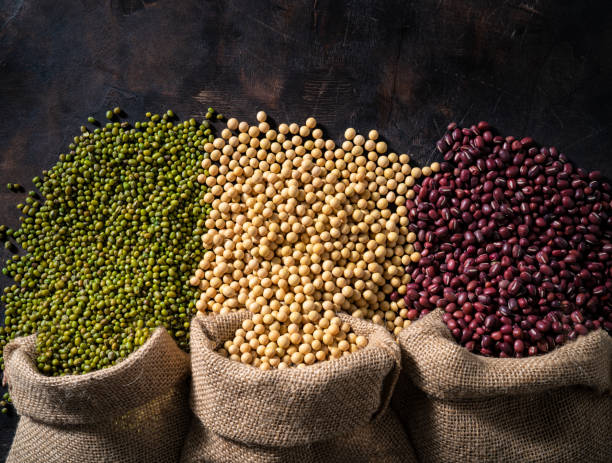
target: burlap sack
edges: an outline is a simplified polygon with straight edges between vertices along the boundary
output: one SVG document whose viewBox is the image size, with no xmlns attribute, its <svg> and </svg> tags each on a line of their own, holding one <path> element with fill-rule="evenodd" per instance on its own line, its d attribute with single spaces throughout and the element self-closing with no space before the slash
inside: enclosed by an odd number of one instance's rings
<svg viewBox="0 0 612 463">
<path fill-rule="evenodd" d="M 303 368 L 265 371 L 224 358 L 213 350 L 231 337 L 248 313 L 239 312 L 226 315 L 197 316 L 192 323 L 190 340 L 192 371 L 191 405 L 195 416 L 183 452 L 182 461 L 186 463 L 201 462 L 352 462 L 415 462 L 412 451 L 399 422 L 388 406 L 399 370 L 400 355 L 398 346 L 386 330 L 371 323 L 343 315 L 357 334 L 368 336 L 369 344 L 364 349 L 335 361 L 329 361 Z"/>
<path fill-rule="evenodd" d="M 16 410 L 21 416 L 7 462 L 12 463 L 42 462 L 46 463 L 129 462 L 178 462 L 190 419 L 188 400 L 189 359 L 163 328 L 157 328 L 147 342 L 125 360 L 109 368 L 78 376 L 48 377 L 39 373 L 33 360 L 35 356 L 35 335 L 14 340 L 5 347 L 4 356 L 6 365 L 5 374 Z"/>
<path fill-rule="evenodd" d="M 443 321 L 441 311 L 435 311 L 401 332 L 399 339 L 402 352 L 402 372 L 393 399 L 393 408 L 397 411 L 413 445 L 420 462 L 612 462 L 612 338 L 602 330 L 592 332 L 545 355 L 519 359 L 486 358 L 471 353 L 456 343 Z"/>
</svg>

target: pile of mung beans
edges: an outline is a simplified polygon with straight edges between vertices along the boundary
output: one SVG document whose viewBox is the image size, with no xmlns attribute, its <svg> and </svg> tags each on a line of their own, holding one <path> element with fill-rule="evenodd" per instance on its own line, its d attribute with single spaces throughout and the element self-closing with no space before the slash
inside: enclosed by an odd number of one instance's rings
<svg viewBox="0 0 612 463">
<path fill-rule="evenodd" d="M 130 125 L 118 120 L 121 109 L 107 112 L 108 123 L 102 126 L 90 117 L 91 127 L 84 126 L 55 166 L 33 181 L 38 191 L 29 192 L 24 203 L 17 205 L 22 213 L 20 230 L 1 230 L 9 240 L 6 246 L 16 252 L 18 244 L 26 252 L 13 255 L 2 272 L 14 279 L 14 284 L 6 288 L 2 297 L 5 307 L 4 325 L 0 330 L 0 349 L 12 338 L 37 333 L 37 367 L 47 375 L 79 374 L 113 365 L 143 344 L 156 326 L 164 326 L 184 350 L 188 347 L 190 320 L 194 313 L 197 291 L 187 283 L 192 269 L 202 258 L 201 236 L 205 233 L 204 222 L 211 206 L 203 200 L 208 188 L 197 181 L 201 163 L 208 155 L 202 148 L 214 139 L 209 121 L 199 123 L 192 119 L 179 123 L 171 110 L 162 115 L 147 113 L 147 120 Z M 206 119 L 214 114 L 211 108 Z M 11 184 L 11 191 L 20 190 Z"/>
</svg>

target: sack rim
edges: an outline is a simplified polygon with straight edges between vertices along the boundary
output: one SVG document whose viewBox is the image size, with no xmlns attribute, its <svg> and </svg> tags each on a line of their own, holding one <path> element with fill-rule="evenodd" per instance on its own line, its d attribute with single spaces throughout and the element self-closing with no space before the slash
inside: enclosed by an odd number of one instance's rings
<svg viewBox="0 0 612 463">
<path fill-rule="evenodd" d="M 335 365 L 345 366 L 350 360 L 348 356 L 344 356 L 338 359 L 332 359 L 321 362 L 316 362 L 303 368 L 298 368 L 292 367 L 284 369 L 272 369 L 265 371 L 259 369 L 251 365 L 247 365 L 240 362 L 232 361 L 219 354 L 216 350 L 223 342 L 222 340 L 210 341 L 215 342 L 215 347 L 210 349 L 210 351 L 221 358 L 223 358 L 243 371 L 258 371 L 268 376 L 277 377 L 285 377 L 289 376 L 299 378 L 306 376 L 314 370 L 324 368 L 327 362 L 334 362 Z M 392 356 L 397 355 L 398 363 L 400 352 L 397 347 L 397 343 L 394 342 L 396 349 L 389 348 L 388 346 L 381 344 L 374 346 L 369 344 L 365 347 L 351 354 L 351 358 L 356 358 L 360 360 L 365 354 L 365 350 L 378 349 L 388 352 Z M 210 316 L 212 320 L 220 315 L 216 314 L 204 315 L 200 313 L 195 317 L 199 317 L 199 322 L 205 321 Z M 233 312 L 244 316 L 241 320 L 248 318 L 251 314 L 245 310 Z M 338 313 L 338 316 L 345 321 L 349 322 L 352 317 L 344 313 Z M 363 321 L 376 327 L 377 325 L 364 319 Z"/>
<path fill-rule="evenodd" d="M 38 371 L 35 361 L 35 342 L 36 334 L 13 340 L 5 348 L 6 363 L 5 374 L 15 406 L 19 414 L 41 422 L 64 424 L 88 424 L 101 422 L 123 414 L 144 404 L 167 391 L 188 374 L 189 355 L 181 350 L 165 328 L 161 326 L 156 328 L 144 344 L 124 359 L 113 366 L 78 375 L 47 376 Z M 160 375 L 161 371 L 145 371 L 137 365 L 149 357 L 158 357 L 162 359 L 170 356 L 180 360 L 164 380 L 168 383 L 164 389 L 139 388 L 140 394 L 136 395 L 128 402 L 117 400 L 116 406 L 112 405 L 101 410 L 87 409 L 92 400 L 85 392 L 93 387 L 103 389 L 106 385 L 127 377 L 129 370 L 134 369 L 134 373 L 141 373 L 133 381 L 142 384 L 150 379 Z M 62 396 L 66 401 L 70 400 L 75 409 L 66 411 L 62 406 Z M 132 383 L 122 382 L 121 387 L 127 391 Z M 34 406 L 29 402 L 38 396 L 39 406 Z M 17 382 L 20 387 L 12 387 Z M 185 370 L 185 374 L 178 373 Z"/>
<path fill-rule="evenodd" d="M 238 327 L 244 319 L 253 314 L 245 310 L 226 314 L 198 314 L 193 325 L 197 330 L 190 338 L 199 345 L 191 348 L 192 370 L 208 364 L 209 373 L 192 374 L 192 410 L 205 427 L 225 438 L 249 445 L 284 446 L 302 445 L 341 435 L 360 425 L 370 423 L 386 412 L 399 374 L 401 359 L 399 347 L 386 329 L 365 320 L 356 319 L 345 314 L 338 314 L 345 321 L 358 320 L 369 337 L 375 334 L 378 342 L 369 343 L 365 348 L 335 360 L 320 362 L 301 368 L 274 369 L 263 371 L 255 367 L 231 360 L 214 351 L 225 340 L 218 338 L 223 335 L 211 331 L 207 323 L 225 324 L 222 329 L 225 334 Z M 271 433 L 268 427 L 264 433 L 254 424 L 251 433 L 238 429 L 236 422 L 245 420 L 244 415 L 237 419 L 225 405 L 217 405 L 219 381 L 224 381 L 223 391 L 231 390 L 236 399 L 236 409 L 243 400 L 246 404 L 255 397 L 254 390 L 259 390 L 264 398 L 276 394 L 278 403 L 295 404 L 295 394 L 302 392 L 312 384 L 312 397 L 305 395 L 299 400 L 311 400 L 319 394 L 334 391 L 334 384 L 345 389 L 355 376 L 374 361 L 378 366 L 367 381 L 371 385 L 378 383 L 377 389 L 366 389 L 344 403 L 357 403 L 367 399 L 371 405 L 364 411 L 361 406 L 352 408 L 355 415 L 345 427 L 330 422 L 327 426 L 319 423 L 300 428 L 303 432 L 290 432 L 294 427 L 278 428 L 276 433 Z M 264 420 L 275 423 L 292 405 L 288 405 L 288 409 L 281 408 L 260 413 L 249 412 L 249 423 Z M 326 403 L 331 404 L 342 403 L 342 396 L 331 395 L 309 404 L 315 407 Z M 306 415 L 298 414 L 303 419 L 309 412 L 305 410 Z M 317 384 L 315 375 L 322 381 Z M 333 374 L 329 369 L 333 364 Z M 279 389 L 278 384 L 285 385 Z"/>
<path fill-rule="evenodd" d="M 501 394 L 517 395 L 530 394 L 562 387 L 588 387 L 600 394 L 610 395 L 612 391 L 612 338 L 602 330 L 596 330 L 567 343 L 546 354 L 531 357 L 515 358 L 503 358 L 487 357 L 472 353 L 456 342 L 443 320 L 441 309 L 436 309 L 401 332 L 398 337 L 402 351 L 402 373 L 408 376 L 412 382 L 429 395 L 447 400 L 481 400 Z M 589 358 L 578 358 L 575 347 L 580 347 L 593 352 Z M 597 355 L 601 357 L 600 367 L 587 369 L 588 362 L 598 362 Z M 506 379 L 495 382 L 485 380 L 493 376 Z M 420 351 L 417 345 L 428 345 L 427 353 Z M 458 361 L 467 367 L 460 369 L 456 367 Z M 446 374 L 450 371 L 457 375 Z"/>
</svg>

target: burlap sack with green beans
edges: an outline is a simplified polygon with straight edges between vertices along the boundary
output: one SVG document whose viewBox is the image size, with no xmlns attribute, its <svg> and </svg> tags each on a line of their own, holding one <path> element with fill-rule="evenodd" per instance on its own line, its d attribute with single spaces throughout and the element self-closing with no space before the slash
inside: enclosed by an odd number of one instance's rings
<svg viewBox="0 0 612 463">
<path fill-rule="evenodd" d="M 440 463 L 449 462 L 612 462 L 612 338 L 603 330 L 591 332 L 544 355 L 517 359 L 488 358 L 471 353 L 456 343 L 442 319 L 442 312 L 435 311 L 414 323 L 400 333 L 399 340 L 402 351 L 402 373 L 394 394 L 392 407 L 398 412 L 413 445 L 419 461 Z"/>
<path fill-rule="evenodd" d="M 123 361 L 111 367 L 82 375 L 54 377 L 44 376 L 38 372 L 35 362 L 35 335 L 13 340 L 4 348 L 5 374 L 16 410 L 21 416 L 8 459 L 8 463 L 85 463 L 92 462 L 133 463 L 174 462 L 178 461 L 190 419 L 188 396 L 189 359 L 187 354 L 181 351 L 165 329 L 157 328 L 147 342 Z"/>
<path fill-rule="evenodd" d="M 370 342 L 364 349 L 337 360 L 318 363 L 302 369 L 293 368 L 265 371 L 230 360 L 214 352 L 224 341 L 231 338 L 249 313 L 244 311 L 223 315 L 198 316 L 192 321 L 190 340 L 192 372 L 191 404 L 194 418 L 182 455 L 183 463 L 204 462 L 301 462 L 414 462 L 414 455 L 400 424 L 388 405 L 399 371 L 400 353 L 397 344 L 386 330 L 369 322 L 342 315 L 352 326 L 356 334 L 367 336 Z"/>
</svg>

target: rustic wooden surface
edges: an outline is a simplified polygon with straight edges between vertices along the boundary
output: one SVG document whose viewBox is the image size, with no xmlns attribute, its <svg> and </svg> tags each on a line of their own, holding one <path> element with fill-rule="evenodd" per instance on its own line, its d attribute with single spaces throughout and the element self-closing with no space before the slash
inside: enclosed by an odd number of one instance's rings
<svg viewBox="0 0 612 463">
<path fill-rule="evenodd" d="M 257 109 L 264 109 L 278 122 L 302 121 L 314 115 L 335 139 L 350 125 L 362 130 L 377 128 L 397 152 L 410 152 L 422 163 L 434 158 L 434 143 L 449 121 L 472 123 L 486 118 L 506 134 L 531 135 L 543 144 L 555 144 L 583 168 L 599 168 L 612 177 L 609 145 L 612 127 L 612 15 L 608 2 L 545 0 L 413 0 L 409 1 L 325 0 L 304 1 L 286 0 L 251 1 L 93 0 L 0 0 L 0 222 L 16 226 L 18 214 L 15 205 L 23 196 L 7 192 L 4 186 L 9 181 L 31 187 L 31 178 L 53 165 L 89 114 L 103 120 L 105 110 L 118 104 L 135 120 L 146 112 L 172 108 L 180 117 L 201 116 L 210 105 L 226 114 L 252 121 Z M 3 458 L 11 441 L 16 418 L 0 416 L 0 454 Z"/>
</svg>

